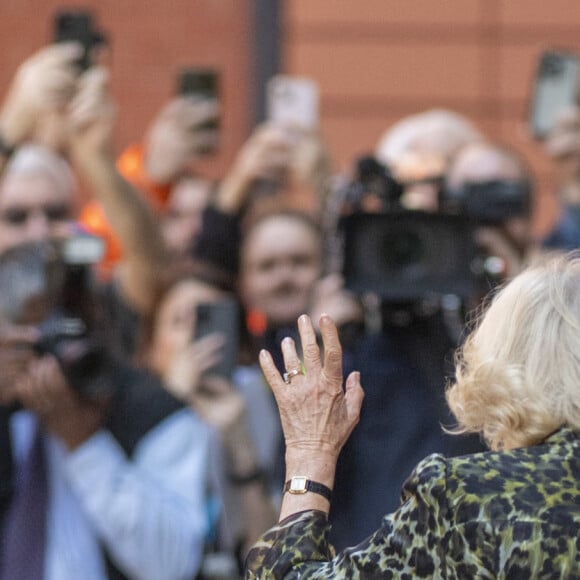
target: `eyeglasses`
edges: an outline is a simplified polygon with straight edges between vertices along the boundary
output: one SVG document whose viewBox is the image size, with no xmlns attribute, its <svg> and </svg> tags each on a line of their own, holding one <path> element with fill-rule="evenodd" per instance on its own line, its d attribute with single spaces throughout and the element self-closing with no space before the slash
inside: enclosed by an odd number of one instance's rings
<svg viewBox="0 0 580 580">
<path fill-rule="evenodd" d="M 35 214 L 42 213 L 47 221 L 53 223 L 68 220 L 71 214 L 71 208 L 66 204 L 49 204 L 38 208 L 20 207 L 16 206 L 7 208 L 0 212 L 0 220 L 8 225 L 15 226 L 22 226 Z"/>
</svg>

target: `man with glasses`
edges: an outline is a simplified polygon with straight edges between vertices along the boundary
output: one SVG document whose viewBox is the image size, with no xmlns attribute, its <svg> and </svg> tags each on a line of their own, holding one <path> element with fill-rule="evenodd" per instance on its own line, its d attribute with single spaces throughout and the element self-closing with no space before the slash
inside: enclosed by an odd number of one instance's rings
<svg viewBox="0 0 580 580">
<path fill-rule="evenodd" d="M 82 74 L 73 65 L 78 53 L 74 46 L 47 46 L 20 66 L 0 111 L 0 270 L 13 259 L 14 267 L 0 284 L 0 296 L 4 304 L 0 317 L 0 512 L 0 578 L 88 579 L 121 578 L 193 578 L 200 564 L 206 529 L 205 496 L 211 433 L 198 417 L 171 398 L 159 384 L 130 367 L 117 343 L 124 341 L 122 311 L 141 314 L 147 311 L 164 258 L 162 237 L 150 208 L 116 169 L 112 143 L 115 107 L 108 93 L 108 70 L 95 65 Z M 54 278 L 44 276 L 43 248 L 50 248 L 50 239 L 75 233 L 75 183 L 68 160 L 92 193 L 99 198 L 127 252 L 101 302 L 100 286 L 95 293 L 95 310 L 114 309 L 99 327 L 128 374 L 114 372 L 118 365 L 103 366 L 114 378 L 114 388 L 98 406 L 65 372 L 65 357 L 84 346 L 78 342 L 61 359 L 52 351 L 43 354 L 40 328 L 61 311 L 49 301 Z M 90 359 L 78 375 L 91 374 Z M 15 299 L 26 301 L 19 317 Z M 69 296 L 62 293 L 58 296 L 63 305 Z"/>
<path fill-rule="evenodd" d="M 73 217 L 73 196 L 75 181 L 68 164 L 59 156 L 47 149 L 37 145 L 26 145 L 17 151 L 7 165 L 0 183 L 0 253 L 16 245 L 26 242 L 42 240 L 65 234 L 67 224 Z"/>
</svg>

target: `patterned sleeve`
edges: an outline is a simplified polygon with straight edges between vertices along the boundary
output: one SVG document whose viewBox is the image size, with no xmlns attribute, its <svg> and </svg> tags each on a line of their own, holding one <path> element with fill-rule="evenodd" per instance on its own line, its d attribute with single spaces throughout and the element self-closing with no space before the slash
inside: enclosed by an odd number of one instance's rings
<svg viewBox="0 0 580 580">
<path fill-rule="evenodd" d="M 290 516 L 264 534 L 251 550 L 246 561 L 246 579 L 282 579 L 331 578 L 340 579 L 366 577 L 392 578 L 397 577 L 431 578 L 444 573 L 445 561 L 442 541 L 449 527 L 446 497 L 446 462 L 440 455 L 433 455 L 420 462 L 403 487 L 403 503 L 397 511 L 384 517 L 381 527 L 365 541 L 336 555 L 328 540 L 330 525 L 322 512 L 306 511 Z"/>
</svg>

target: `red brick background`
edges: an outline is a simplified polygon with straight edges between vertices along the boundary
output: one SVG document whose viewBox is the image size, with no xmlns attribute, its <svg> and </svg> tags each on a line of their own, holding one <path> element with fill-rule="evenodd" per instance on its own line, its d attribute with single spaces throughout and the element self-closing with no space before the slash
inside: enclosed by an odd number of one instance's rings
<svg viewBox="0 0 580 580">
<path fill-rule="evenodd" d="M 251 57 L 250 0 L 94 0 L 64 3 L 54 0 L 1 0 L 0 5 L 0 34 L 2 50 L 0 73 L 0 86 L 5 87 L 19 63 L 52 39 L 52 16 L 56 8 L 85 7 L 92 9 L 112 40 L 112 86 L 119 105 L 119 118 L 116 136 L 119 149 L 140 138 L 148 122 L 174 91 L 174 78 L 181 66 L 190 65 L 216 66 L 221 72 L 224 140 L 220 153 L 215 158 L 203 162 L 201 169 L 213 177 L 221 174 L 247 135 L 250 103 L 249 87 Z"/>
<path fill-rule="evenodd" d="M 321 87 L 322 130 L 332 146 L 338 166 L 346 169 L 356 155 L 371 151 L 382 133 L 400 117 L 434 107 L 451 108 L 470 117 L 489 137 L 514 147 L 524 154 L 536 174 L 540 191 L 536 223 L 537 232 L 545 230 L 555 215 L 550 166 L 541 147 L 530 138 L 525 122 L 531 85 L 538 57 L 543 49 L 555 47 L 580 51 L 580 3 L 575 0 L 361 0 L 286 0 L 284 9 L 285 31 L 283 67 L 286 72 L 314 77 Z"/>
<path fill-rule="evenodd" d="M 537 175 L 540 193 L 537 215 L 537 231 L 545 229 L 555 215 L 549 164 L 540 146 L 529 137 L 525 121 L 530 86 L 539 53 L 548 46 L 580 50 L 580 2 L 574 0 L 341 0 L 282 0 L 282 67 L 285 72 L 312 76 L 321 86 L 322 129 L 332 148 L 338 170 L 349 167 L 354 156 L 372 149 L 382 132 L 399 117 L 437 106 L 452 108 L 471 117 L 489 136 L 515 147 L 526 156 Z M 140 137 L 148 121 L 174 90 L 174 76 L 181 65 L 214 65 L 222 71 L 223 121 L 225 141 L 219 155 L 200 166 L 210 176 L 217 177 L 224 171 L 247 134 L 252 113 L 252 71 L 253 59 L 252 0 L 88 0 L 75 4 L 93 8 L 113 42 L 113 87 L 120 109 L 117 137 L 119 149 Z M 53 0 L 1 0 L 0 5 L 0 36 L 3 50 L 0 71 L 0 84 L 5 86 L 20 62 L 50 39 L 52 12 L 63 3 Z"/>
</svg>

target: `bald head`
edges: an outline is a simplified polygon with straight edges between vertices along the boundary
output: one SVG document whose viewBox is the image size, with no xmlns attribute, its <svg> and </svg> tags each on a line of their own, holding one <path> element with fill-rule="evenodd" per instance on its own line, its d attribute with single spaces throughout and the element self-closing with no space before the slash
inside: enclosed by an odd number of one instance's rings
<svg viewBox="0 0 580 580">
<path fill-rule="evenodd" d="M 403 118 L 384 133 L 377 146 L 376 155 L 379 160 L 391 166 L 397 166 L 401 160 L 410 154 L 421 155 L 438 156 L 446 160 L 450 158 L 461 148 L 467 144 L 482 140 L 482 135 L 468 119 L 459 114 L 452 111 L 441 109 L 435 109 Z"/>
<path fill-rule="evenodd" d="M 450 188 L 457 189 L 468 183 L 474 183 L 496 181 L 520 182 L 529 181 L 530 177 L 527 167 L 522 159 L 514 152 L 495 144 L 482 142 L 468 145 L 460 150 L 450 164 L 447 175 L 447 183 Z"/>
</svg>

